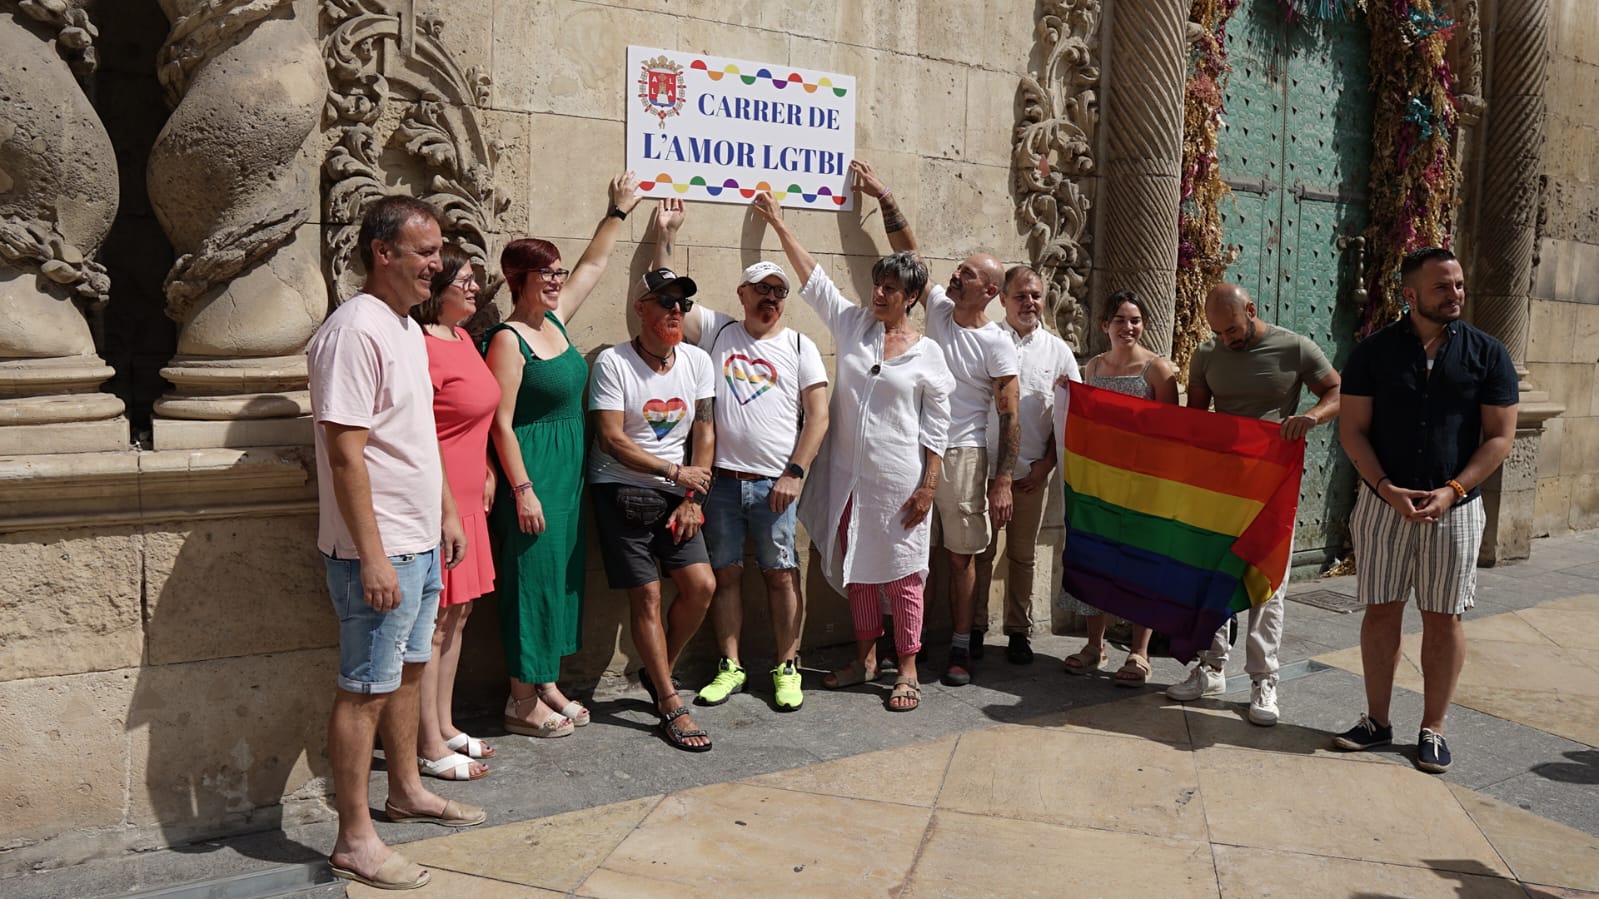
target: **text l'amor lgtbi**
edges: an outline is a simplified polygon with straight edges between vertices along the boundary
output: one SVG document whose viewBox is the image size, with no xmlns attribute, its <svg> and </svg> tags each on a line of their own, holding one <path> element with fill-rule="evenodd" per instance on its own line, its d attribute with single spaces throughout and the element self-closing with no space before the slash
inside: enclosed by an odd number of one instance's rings
<svg viewBox="0 0 1599 899">
<path fill-rule="evenodd" d="M 651 160 L 767 169 L 823 175 L 842 175 L 845 167 L 845 153 L 791 145 L 757 144 L 745 141 L 644 132 L 643 156 Z M 696 106 L 701 116 L 838 131 L 840 112 L 836 109 L 765 100 L 722 96 L 706 93 L 697 97 Z"/>
</svg>

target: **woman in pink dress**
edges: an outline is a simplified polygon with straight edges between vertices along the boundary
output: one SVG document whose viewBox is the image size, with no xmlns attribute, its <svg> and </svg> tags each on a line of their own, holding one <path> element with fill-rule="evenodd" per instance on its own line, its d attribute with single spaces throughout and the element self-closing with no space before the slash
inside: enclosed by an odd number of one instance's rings
<svg viewBox="0 0 1599 899">
<path fill-rule="evenodd" d="M 455 728 L 452 718 L 453 686 L 460 656 L 461 636 L 474 600 L 494 589 L 494 573 L 486 516 L 495 492 L 494 476 L 488 464 L 487 447 L 490 426 L 500 398 L 499 386 L 467 333 L 458 326 L 475 312 L 478 286 L 469 258 L 451 245 L 442 249 L 442 269 L 432 277 L 430 299 L 413 308 L 412 314 L 424 330 L 434 394 L 434 412 L 445 470 L 467 540 L 467 556 L 457 567 L 442 571 L 443 586 L 430 659 L 424 667 L 419 692 L 418 764 L 424 774 L 450 780 L 476 779 L 488 773 L 486 766 L 474 760 L 493 756 L 493 748 Z"/>
</svg>

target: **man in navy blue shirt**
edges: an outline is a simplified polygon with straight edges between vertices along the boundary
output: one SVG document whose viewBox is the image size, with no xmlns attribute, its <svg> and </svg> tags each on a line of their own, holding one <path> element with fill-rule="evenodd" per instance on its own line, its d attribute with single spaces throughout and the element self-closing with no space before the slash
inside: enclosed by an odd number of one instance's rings
<svg viewBox="0 0 1599 899">
<path fill-rule="evenodd" d="M 1416 765 L 1436 774 L 1449 768 L 1452 757 L 1443 736 L 1445 716 L 1466 654 L 1460 616 L 1474 604 L 1475 564 L 1486 521 L 1479 486 L 1501 465 L 1511 451 L 1519 400 L 1517 378 L 1509 353 L 1499 341 L 1459 320 L 1466 295 L 1461 265 L 1450 251 L 1433 247 L 1409 254 L 1402 265 L 1402 291 L 1410 312 L 1356 346 L 1343 372 L 1340 441 L 1363 481 L 1350 523 L 1357 564 L 1357 592 L 1365 607 L 1360 640 L 1368 708 L 1354 727 L 1334 738 L 1335 748 L 1353 751 L 1391 743 L 1390 698 L 1399 659 L 1405 600 L 1414 589 L 1423 624 L 1421 656 L 1425 702 Z"/>
</svg>

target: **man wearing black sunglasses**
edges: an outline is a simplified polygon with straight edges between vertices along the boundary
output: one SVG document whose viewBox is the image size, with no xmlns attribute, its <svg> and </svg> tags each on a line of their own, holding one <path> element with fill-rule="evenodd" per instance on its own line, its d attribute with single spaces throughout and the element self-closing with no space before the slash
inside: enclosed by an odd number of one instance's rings
<svg viewBox="0 0 1599 899">
<path fill-rule="evenodd" d="M 746 687 L 747 676 L 739 655 L 745 537 L 749 534 L 765 585 L 773 624 L 776 666 L 771 669 L 774 706 L 780 711 L 795 711 L 803 702 L 798 654 L 802 616 L 796 540 L 797 504 L 805 474 L 816 456 L 828 426 L 827 371 L 812 340 L 781 324 L 791 284 L 782 266 L 759 260 L 742 271 L 735 292 L 743 311 L 742 320 L 702 305 L 684 320 L 684 337 L 709 352 L 717 376 L 715 483 L 705 505 L 705 535 L 717 585 L 710 615 L 721 657 L 714 679 L 698 692 L 698 703 L 717 706 Z M 658 207 L 655 266 L 668 267 L 684 211 L 682 200 L 666 199 Z"/>
<path fill-rule="evenodd" d="M 672 685 L 671 672 L 685 645 L 702 624 L 715 584 L 701 530 L 704 520 L 700 505 L 711 485 L 716 387 L 710 358 L 695 346 L 682 344 L 684 316 L 694 307 L 695 282 L 662 267 L 645 273 L 632 291 L 632 304 L 641 326 L 636 338 L 600 352 L 591 371 L 589 408 L 594 414 L 595 436 L 588 477 L 608 584 L 626 591 L 630 602 L 632 636 L 644 665 L 639 677 L 661 713 L 663 734 L 672 747 L 696 753 L 711 750 L 711 738 L 694 723 Z M 660 585 L 663 570 L 677 584 L 678 596 L 664 613 Z"/>
</svg>

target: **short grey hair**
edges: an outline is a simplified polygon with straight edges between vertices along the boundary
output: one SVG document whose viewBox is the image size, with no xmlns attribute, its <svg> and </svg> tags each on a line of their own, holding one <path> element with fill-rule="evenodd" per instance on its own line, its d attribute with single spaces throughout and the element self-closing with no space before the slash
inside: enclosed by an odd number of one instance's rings
<svg viewBox="0 0 1599 899">
<path fill-rule="evenodd" d="M 874 285 L 878 283 L 885 277 L 892 277 L 898 281 L 906 293 L 914 299 L 919 298 L 928 281 L 928 268 L 916 254 L 909 252 L 900 252 L 880 258 L 872 267 L 872 278 Z"/>
</svg>

